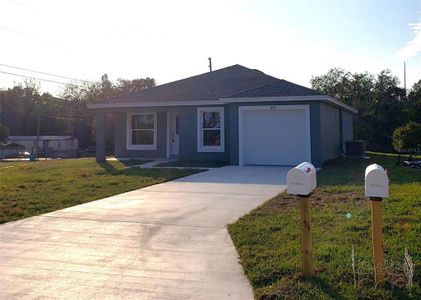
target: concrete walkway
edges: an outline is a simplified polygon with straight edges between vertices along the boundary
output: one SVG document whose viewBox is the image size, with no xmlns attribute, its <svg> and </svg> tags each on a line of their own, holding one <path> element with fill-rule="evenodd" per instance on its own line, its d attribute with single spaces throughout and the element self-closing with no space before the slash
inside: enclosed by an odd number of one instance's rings
<svg viewBox="0 0 421 300">
<path fill-rule="evenodd" d="M 226 229 L 226 224 L 234 221 L 247 212 L 283 190 L 287 169 L 275 167 L 240 167 L 228 166 L 165 183 L 137 190 L 43 215 L 5 224 L 0 227 L 1 254 L 0 269 L 0 299 L 47 299 L 51 298 L 84 299 L 253 299 L 252 290 L 238 261 L 238 256 Z"/>
</svg>

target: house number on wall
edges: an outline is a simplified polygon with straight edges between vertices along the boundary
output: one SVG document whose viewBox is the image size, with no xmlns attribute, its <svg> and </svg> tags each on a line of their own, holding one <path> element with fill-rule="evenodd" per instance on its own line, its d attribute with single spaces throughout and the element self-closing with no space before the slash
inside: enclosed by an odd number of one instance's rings
<svg viewBox="0 0 421 300">
<path fill-rule="evenodd" d="M 271 111 L 272 110 L 276 110 L 278 108 L 275 106 L 270 106 Z"/>
</svg>

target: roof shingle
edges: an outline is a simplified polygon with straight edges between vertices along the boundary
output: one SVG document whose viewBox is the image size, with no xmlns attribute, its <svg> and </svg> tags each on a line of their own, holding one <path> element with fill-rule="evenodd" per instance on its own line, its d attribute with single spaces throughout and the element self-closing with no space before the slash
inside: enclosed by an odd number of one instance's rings
<svg viewBox="0 0 421 300">
<path fill-rule="evenodd" d="M 320 95 L 315 91 L 310 89 L 296 84 L 267 75 L 258 70 L 246 68 L 240 65 L 234 65 L 225 68 L 195 76 L 150 88 L 128 95 L 122 95 L 114 98 L 108 99 L 104 102 L 120 102 L 124 103 L 137 102 L 155 102 L 178 101 L 188 101 L 217 100 L 221 98 L 257 97 L 284 96 L 297 96 Z"/>
</svg>

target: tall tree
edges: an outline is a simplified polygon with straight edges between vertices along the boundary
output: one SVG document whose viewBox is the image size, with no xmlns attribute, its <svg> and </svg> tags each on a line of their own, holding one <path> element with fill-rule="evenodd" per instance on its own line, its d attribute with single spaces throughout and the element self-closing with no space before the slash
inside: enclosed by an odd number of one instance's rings
<svg viewBox="0 0 421 300">
<path fill-rule="evenodd" d="M 155 80 L 150 78 L 129 80 L 119 79 L 114 84 L 105 73 L 100 80 L 92 82 L 73 83 L 66 85 L 61 93 L 61 98 L 54 97 L 50 94 L 40 92 L 39 84 L 34 81 L 26 81 L 11 88 L 4 90 L 0 90 L 0 121 L 10 129 L 10 135 L 36 135 L 38 118 L 40 115 L 41 121 L 41 135 L 72 135 L 78 138 L 80 147 L 84 148 L 94 144 L 93 131 L 93 113 L 86 108 L 88 103 L 103 101 L 120 94 L 126 94 L 131 93 L 155 86 Z"/>
<path fill-rule="evenodd" d="M 389 70 L 385 70 L 376 75 L 371 74 L 366 72 L 362 73 L 354 73 L 348 72 L 342 69 L 335 68 L 330 70 L 325 74 L 313 77 L 311 80 L 312 88 L 324 94 L 329 95 L 357 109 L 359 113 L 355 116 L 354 129 L 355 138 L 365 140 L 368 149 L 386 151 L 393 150 L 392 143 L 392 135 L 395 128 L 405 124 L 408 120 L 408 115 L 405 110 L 407 103 L 403 89 L 399 87 L 399 81 Z"/>
<path fill-rule="evenodd" d="M 408 95 L 408 111 L 409 119 L 413 122 L 417 122 L 415 123 L 421 124 L 421 78 L 419 81 L 414 84 Z"/>
<path fill-rule="evenodd" d="M 9 131 L 10 132 L 8 127 L 7 127 L 1 123 L 0 124 L 0 143 L 6 143 L 8 139 L 9 135 Z"/>
<path fill-rule="evenodd" d="M 67 85 L 61 93 L 62 98 L 68 100 L 71 107 L 69 112 L 74 121 L 72 123 L 72 129 L 74 133 L 79 139 L 81 147 L 85 147 L 94 144 L 93 131 L 93 117 L 91 113 L 87 108 L 87 104 L 97 102 L 101 102 L 113 97 L 131 93 L 155 86 L 155 80 L 151 78 L 127 80 L 118 78 L 116 83 L 109 80 L 108 75 L 105 74 L 101 76 L 101 81 L 89 82 L 84 82 L 80 84 L 74 83 Z M 109 119 L 107 131 L 109 132 L 108 136 L 114 136 L 110 133 L 112 130 L 112 116 Z M 108 146 L 111 147 L 113 143 L 111 138 L 108 142 Z"/>
</svg>

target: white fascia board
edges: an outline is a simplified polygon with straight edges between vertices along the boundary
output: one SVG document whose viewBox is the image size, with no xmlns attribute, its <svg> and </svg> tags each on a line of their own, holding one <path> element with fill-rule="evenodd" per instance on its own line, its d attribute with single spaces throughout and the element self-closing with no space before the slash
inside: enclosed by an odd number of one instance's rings
<svg viewBox="0 0 421 300">
<path fill-rule="evenodd" d="M 338 106 L 346 109 L 354 113 L 358 113 L 358 111 L 351 107 L 329 96 L 321 95 L 315 95 L 311 96 L 296 96 L 274 97 L 255 97 L 233 98 L 221 98 L 218 100 L 209 100 L 177 101 L 148 102 L 115 103 L 101 103 L 89 104 L 86 106 L 90 109 L 113 108 L 126 108 L 149 107 L 183 106 L 198 106 L 221 105 L 232 103 L 264 102 L 276 102 L 299 101 L 326 101 Z"/>
<path fill-rule="evenodd" d="M 281 96 L 275 97 L 253 97 L 231 98 L 220 98 L 220 100 L 227 103 L 256 102 L 267 102 L 271 101 L 275 102 L 288 101 L 299 101 L 320 100 L 318 101 L 326 100 L 328 96 L 320 95 L 314 95 L 312 96 L 285 96 L 279 97 Z"/>
<path fill-rule="evenodd" d="M 220 100 L 225 103 L 233 103 L 268 102 L 277 102 L 298 101 L 326 101 L 330 102 L 335 105 L 346 109 L 356 114 L 358 111 L 351 107 L 329 96 L 323 95 L 313 95 L 311 96 L 296 96 L 274 97 L 256 97 L 234 98 L 221 98 Z"/>
</svg>

